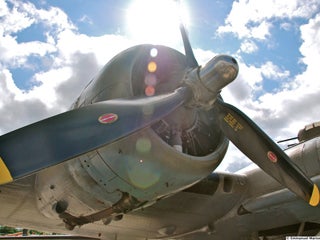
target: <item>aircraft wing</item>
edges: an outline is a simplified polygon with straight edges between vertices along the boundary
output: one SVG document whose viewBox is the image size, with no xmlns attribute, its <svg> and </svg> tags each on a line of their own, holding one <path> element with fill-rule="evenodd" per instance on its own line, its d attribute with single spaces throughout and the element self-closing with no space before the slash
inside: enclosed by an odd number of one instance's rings
<svg viewBox="0 0 320 240">
<path fill-rule="evenodd" d="M 170 239 L 191 240 L 236 239 L 253 235 L 264 235 L 269 236 L 285 234 L 289 236 L 296 236 L 303 222 L 304 234 L 310 233 L 315 234 L 320 230 L 320 208 L 310 206 L 294 194 L 287 190 L 260 169 L 256 167 L 248 171 L 239 174 L 223 173 L 214 173 L 195 185 L 170 197 L 166 198 L 147 208 L 126 214 L 121 221 L 113 221 L 108 225 L 104 225 L 101 221 L 85 225 L 80 228 L 76 228 L 71 232 L 66 230 L 60 220 L 49 219 L 42 215 L 38 210 L 35 204 L 35 194 L 32 190 L 32 176 L 7 185 L 1 186 L 0 205 L 6 204 L 6 209 L 0 210 L 0 222 L 4 224 L 27 227 L 31 229 L 38 225 L 38 230 L 44 230 L 66 234 L 73 234 L 80 236 L 94 237 L 100 239 L 121 240 Z M 320 185 L 320 175 L 311 179 Z M 65 239 L 79 239 L 75 237 Z"/>
<path fill-rule="evenodd" d="M 256 168 L 247 173 L 248 175 L 224 173 L 216 173 L 193 187 L 170 198 L 160 202 L 145 211 L 150 212 L 154 211 L 153 215 L 161 214 L 162 218 L 166 219 L 165 227 L 159 230 L 165 239 L 170 237 L 178 239 L 191 240 L 228 239 L 249 239 L 250 236 L 297 236 L 298 233 L 304 236 L 308 235 L 313 236 L 320 231 L 320 208 L 315 208 L 308 205 L 287 189 L 284 189 L 276 182 L 258 168 Z M 320 175 L 311 179 L 317 184 L 320 184 Z M 177 232 L 177 230 L 185 228 L 184 231 Z M 176 230 L 175 234 L 170 232 Z"/>
</svg>

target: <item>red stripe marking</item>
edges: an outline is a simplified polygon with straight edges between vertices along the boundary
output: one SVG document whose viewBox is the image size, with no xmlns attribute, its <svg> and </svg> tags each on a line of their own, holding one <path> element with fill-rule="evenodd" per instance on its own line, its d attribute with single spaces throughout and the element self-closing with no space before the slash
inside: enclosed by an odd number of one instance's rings
<svg viewBox="0 0 320 240">
<path fill-rule="evenodd" d="M 100 123 L 105 124 L 113 123 L 113 122 L 117 121 L 118 117 L 118 115 L 113 113 L 107 113 L 109 114 L 104 114 L 99 117 L 98 120 Z"/>
</svg>

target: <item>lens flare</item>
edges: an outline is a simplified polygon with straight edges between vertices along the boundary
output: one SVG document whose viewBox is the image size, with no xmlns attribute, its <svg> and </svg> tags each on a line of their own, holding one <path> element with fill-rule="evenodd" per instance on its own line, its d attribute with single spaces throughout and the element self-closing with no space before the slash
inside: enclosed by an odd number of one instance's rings
<svg viewBox="0 0 320 240">
<path fill-rule="evenodd" d="M 155 94 L 155 88 L 152 86 L 147 86 L 145 89 L 145 95 L 149 97 L 152 96 L 156 95 Z"/>
<path fill-rule="evenodd" d="M 146 74 L 145 79 L 145 81 L 144 81 L 146 85 L 151 86 L 155 86 L 157 83 L 157 78 L 155 74 Z"/>
<path fill-rule="evenodd" d="M 133 160 L 131 161 L 126 165 L 127 171 L 128 176 L 131 183 L 133 185 L 138 188 L 142 189 L 146 189 L 158 183 L 161 175 L 159 171 L 156 167 L 152 162 L 146 161 L 139 159 L 141 160 Z"/>
<path fill-rule="evenodd" d="M 152 48 L 150 51 L 150 56 L 154 58 L 158 55 L 158 50 L 156 48 Z"/>
<path fill-rule="evenodd" d="M 154 109 L 153 105 L 144 105 L 142 110 L 144 115 L 147 116 L 152 115 L 154 113 Z"/>
<path fill-rule="evenodd" d="M 136 143 L 136 150 L 140 153 L 145 153 L 150 152 L 152 145 L 151 146 L 151 141 L 147 138 L 139 138 Z"/>
<path fill-rule="evenodd" d="M 148 64 L 147 68 L 150 73 L 152 73 L 156 72 L 157 68 L 157 66 L 156 62 L 152 61 L 151 60 Z"/>
</svg>

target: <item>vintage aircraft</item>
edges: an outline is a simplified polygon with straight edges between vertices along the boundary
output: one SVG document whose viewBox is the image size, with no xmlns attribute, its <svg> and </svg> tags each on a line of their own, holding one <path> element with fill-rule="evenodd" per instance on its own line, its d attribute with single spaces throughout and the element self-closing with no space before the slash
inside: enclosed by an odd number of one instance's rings
<svg viewBox="0 0 320 240">
<path fill-rule="evenodd" d="M 257 239 L 261 236 L 276 236 L 288 234 L 313 234 L 320 231 L 319 191 L 317 186 L 320 182 L 320 139 L 317 135 L 309 137 L 310 133 L 316 132 L 320 126 L 314 126 L 302 132 L 299 144 L 284 151 L 241 111 L 223 101 L 220 95 L 221 89 L 236 78 L 239 69 L 235 59 L 226 55 L 216 56 L 203 67 L 199 66 L 195 58 L 184 27 L 180 26 L 186 54 L 164 46 L 142 45 L 134 46 L 114 57 L 86 87 L 72 106 L 72 110 L 38 122 L 4 135 L 0 137 L 0 224 L 102 239 L 119 240 L 124 239 Z M 214 171 L 223 159 L 228 146 L 229 139 L 258 166 L 236 173 L 219 173 Z"/>
</svg>

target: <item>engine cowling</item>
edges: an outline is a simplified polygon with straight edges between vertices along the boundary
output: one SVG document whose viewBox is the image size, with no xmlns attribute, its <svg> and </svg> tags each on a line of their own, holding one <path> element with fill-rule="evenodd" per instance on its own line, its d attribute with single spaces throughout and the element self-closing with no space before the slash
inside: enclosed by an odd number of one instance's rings
<svg viewBox="0 0 320 240">
<path fill-rule="evenodd" d="M 75 103 L 73 107 L 75 108 L 97 102 L 115 98 L 126 98 L 143 97 L 163 94 L 172 92 L 182 84 L 186 73 L 188 69 L 185 55 L 175 50 L 165 46 L 143 45 L 138 45 L 122 52 L 111 60 L 92 81 L 87 87 Z M 221 131 L 217 126 L 214 112 L 196 108 L 182 107 L 164 119 L 153 125 L 152 128 L 163 141 L 170 145 L 174 146 L 180 151 L 189 155 L 196 156 L 204 156 L 214 152 L 223 138 Z"/>
</svg>

